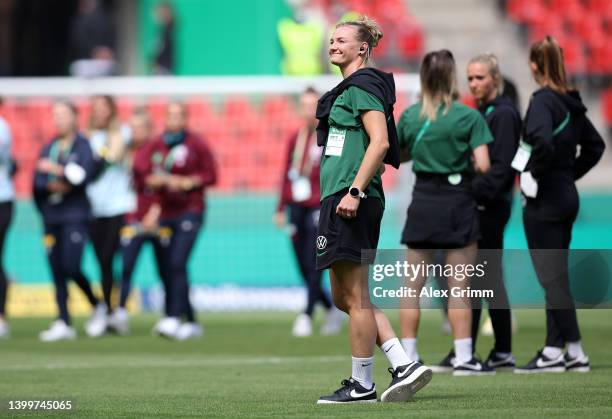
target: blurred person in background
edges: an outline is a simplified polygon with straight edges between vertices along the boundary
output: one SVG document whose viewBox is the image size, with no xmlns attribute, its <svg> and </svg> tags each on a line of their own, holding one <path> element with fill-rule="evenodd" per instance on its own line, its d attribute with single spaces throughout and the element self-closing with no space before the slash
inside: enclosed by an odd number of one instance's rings
<svg viewBox="0 0 612 419">
<path fill-rule="evenodd" d="M 164 276 L 162 247 L 159 238 L 159 218 L 161 214 L 161 209 L 159 202 L 158 191 L 146 186 L 145 181 L 147 175 L 151 173 L 151 155 L 149 150 L 151 146 L 152 125 L 149 115 L 143 110 L 138 110 L 132 116 L 130 122 L 131 141 L 126 154 L 126 163 L 131 169 L 132 187 L 137 195 L 137 204 L 135 210 L 127 214 L 125 220 L 125 225 L 120 232 L 120 243 L 123 263 L 120 290 L 119 304 L 109 319 L 109 327 L 121 335 L 127 334 L 129 330 L 128 315 L 126 307 L 131 288 L 132 277 L 141 248 L 147 241 L 152 244 L 159 274 L 166 291 L 166 313 L 170 306 L 170 291 Z"/>
<path fill-rule="evenodd" d="M 90 233 L 92 242 L 100 269 L 102 290 L 107 311 L 110 315 L 112 308 L 112 293 L 114 282 L 113 261 L 119 247 L 119 232 L 124 223 L 125 214 L 132 212 L 136 206 L 136 199 L 135 194 L 131 187 L 131 179 L 129 163 L 126 158 L 130 137 L 128 128 L 121 125 L 118 118 L 116 104 L 113 98 L 109 96 L 97 96 L 92 99 L 92 110 L 87 133 L 97 166 L 95 176 L 87 186 L 86 191 L 91 205 L 93 218 Z"/>
<path fill-rule="evenodd" d="M 484 119 L 478 112 L 456 101 L 457 93 L 456 66 L 452 53 L 446 49 L 427 53 L 422 62 L 420 73 L 422 99 L 402 113 L 398 126 L 398 133 L 403 162 L 412 160 L 416 181 L 401 241 L 408 246 L 407 259 L 413 265 L 433 263 L 437 249 L 445 249 L 445 264 L 453 266 L 475 263 L 480 235 L 479 218 L 476 201 L 471 190 L 471 183 L 475 173 L 481 174 L 489 171 L 490 163 L 487 146 L 493 139 Z M 454 375 L 479 375 L 496 373 L 473 356 L 471 332 L 472 319 L 469 299 L 450 295 L 448 302 L 448 316 L 454 339 L 455 362 L 452 367 Z M 411 359 L 419 359 L 417 340 L 420 312 L 418 298 L 410 301 L 411 305 L 399 311 L 403 338 L 402 343 Z M 447 278 L 449 288 L 466 289 L 468 280 L 450 274 Z M 418 296 L 427 279 L 426 275 L 419 275 L 411 285 Z M 434 371 L 442 369 L 433 366 Z"/>
<path fill-rule="evenodd" d="M 322 287 L 322 271 L 317 271 L 315 253 L 318 221 L 320 208 L 320 182 L 319 178 L 321 154 L 316 142 L 316 110 L 319 94 L 312 88 L 308 88 L 300 97 L 300 111 L 304 121 L 303 127 L 290 137 L 281 185 L 281 193 L 274 220 L 276 225 L 281 228 L 287 224 L 287 210 L 289 219 L 289 227 L 294 252 L 302 278 L 307 286 L 307 302 L 305 310 L 296 319 L 293 326 L 292 335 L 299 337 L 311 336 L 312 332 L 312 317 L 316 302 L 320 302 L 327 311 L 327 316 L 321 330 L 323 335 L 337 334 L 341 329 L 344 316 L 331 302 L 329 297 Z"/>
<path fill-rule="evenodd" d="M 72 23 L 70 38 L 70 46 L 73 52 L 73 60 L 70 71 L 72 75 L 85 77 L 106 76 L 114 75 L 115 69 L 115 55 L 116 40 L 115 25 L 112 18 L 98 0 L 80 0 L 78 6 L 78 12 Z"/>
<path fill-rule="evenodd" d="M 194 311 L 189 299 L 188 261 L 204 220 L 206 188 L 216 183 L 216 167 L 211 151 L 202 138 L 187 130 L 187 110 L 184 104 L 173 101 L 167 108 L 164 134 L 154 141 L 150 149 L 152 172 L 145 179 L 145 186 L 158 191 L 161 208 L 160 225 L 160 236 L 163 252 L 165 274 L 161 276 L 168 279 L 170 292 L 170 307 L 166 309 L 167 315 L 155 325 L 154 332 L 168 338 L 182 340 L 203 336 L 203 328 L 196 320 Z"/>
<path fill-rule="evenodd" d="M 467 79 L 470 90 L 493 135 L 494 141 L 488 145 L 491 164 L 490 171 L 484 175 L 475 177 L 472 183 L 472 190 L 477 202 L 479 211 L 481 237 L 478 243 L 479 249 L 500 249 L 499 251 L 487 252 L 479 257 L 478 263 L 482 263 L 484 255 L 488 264 L 486 282 L 488 288 L 495 290 L 494 299 L 489 300 L 489 313 L 495 337 L 494 346 L 484 364 L 494 369 L 515 368 L 515 359 L 512 353 L 512 322 L 509 302 L 503 276 L 502 252 L 504 241 L 504 230 L 510 218 L 514 183 L 516 172 L 510 165 L 518 147 L 522 125 L 520 115 L 512 99 L 502 94 L 505 90 L 498 59 L 494 54 L 483 54 L 470 59 L 467 70 Z M 475 352 L 481 313 L 481 299 L 472 300 L 472 334 L 473 348 Z M 473 284 L 472 289 L 477 288 L 478 284 Z"/>
<path fill-rule="evenodd" d="M 395 402 L 406 401 L 429 382 L 433 372 L 407 356 L 394 332 L 386 315 L 371 304 L 368 291 L 368 264 L 373 263 L 375 254 L 362 255 L 363 249 L 376 249 L 378 245 L 380 226 L 384 210 L 384 193 L 381 178 L 385 162 L 399 168 L 400 159 L 393 110 L 395 99 L 395 83 L 392 74 L 372 68 L 371 54 L 383 35 L 378 24 L 364 15 L 357 20 L 338 23 L 330 40 L 329 49 L 330 62 L 340 68 L 344 80 L 319 100 L 316 115 L 319 120 L 317 131 L 317 144 L 325 147 L 321 163 L 321 207 L 316 245 L 317 269 L 330 269 L 331 286 L 334 305 L 349 315 L 349 336 L 352 359 L 351 377 L 341 381 L 341 387 L 331 394 L 320 397 L 317 404 L 376 402 L 377 397 L 373 374 L 374 348 L 378 344 L 391 364 L 391 383 L 381 396 L 382 402 Z"/>
<path fill-rule="evenodd" d="M 554 38 L 547 36 L 531 46 L 529 61 L 532 76 L 540 88 L 533 93 L 526 115 L 521 148 L 526 157 L 516 164 L 521 172 L 521 189 L 524 199 L 523 218 L 524 228 L 534 267 L 539 281 L 545 292 L 547 329 L 545 345 L 526 366 L 515 369 L 516 373 L 561 372 L 565 371 L 586 372 L 590 370 L 589 358 L 583 350 L 576 312 L 570 288 L 568 260 L 573 224 L 578 214 L 579 198 L 575 182 L 589 172 L 601 158 L 605 148 L 603 140 L 586 115 L 587 110 L 579 94 L 568 84 L 562 49 Z"/>
<path fill-rule="evenodd" d="M 4 267 L 4 246 L 7 233 L 12 219 L 15 193 L 12 177 L 15 175 L 16 166 L 11 154 L 12 135 L 9 124 L 2 117 L 2 112 L 3 100 L 0 96 L 0 339 L 9 336 L 9 328 L 5 318 L 5 310 L 8 287 L 8 279 Z"/>
<path fill-rule="evenodd" d="M 99 303 L 81 269 L 81 261 L 85 244 L 88 236 L 91 211 L 85 190 L 95 172 L 95 163 L 88 140 L 77 132 L 76 107 L 69 102 L 57 102 L 53 108 L 53 120 L 58 135 L 42 148 L 35 170 L 33 194 L 36 206 L 41 214 L 44 225 L 44 242 L 56 290 L 56 300 L 59 311 L 59 318 L 51 324 L 50 328 L 40 333 L 39 338 L 46 342 L 76 338 L 76 332 L 72 326 L 67 304 L 68 296 L 67 282 L 72 278 L 85 294 L 94 311 L 85 328 L 86 333 L 93 337 L 101 335 L 106 327 L 106 306 Z"/>
<path fill-rule="evenodd" d="M 156 6 L 155 11 L 155 16 L 156 20 L 160 26 L 160 34 L 154 58 L 153 69 L 154 74 L 159 75 L 171 75 L 175 73 L 175 44 L 176 22 L 175 13 L 170 3 L 164 2 Z"/>
</svg>

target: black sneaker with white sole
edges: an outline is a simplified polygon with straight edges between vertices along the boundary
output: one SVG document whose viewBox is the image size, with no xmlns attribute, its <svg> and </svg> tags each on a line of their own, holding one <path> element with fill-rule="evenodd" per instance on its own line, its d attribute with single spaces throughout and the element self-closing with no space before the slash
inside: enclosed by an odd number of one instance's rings
<svg viewBox="0 0 612 419">
<path fill-rule="evenodd" d="M 424 366 L 418 362 L 412 362 L 412 363 L 388 369 L 392 376 L 392 380 L 387 390 L 381 396 L 381 402 L 404 402 L 410 399 L 414 394 L 420 390 L 430 382 L 433 374 L 430 368 Z"/>
<path fill-rule="evenodd" d="M 461 364 L 455 363 L 453 370 L 453 376 L 474 376 L 489 375 L 493 375 L 497 372 L 492 368 L 483 363 L 473 356 L 469 361 Z"/>
<path fill-rule="evenodd" d="M 451 350 L 448 354 L 439 364 L 435 365 L 431 365 L 430 368 L 432 371 L 437 373 L 444 372 L 452 372 L 453 370 L 453 366 L 455 359 L 455 354 L 454 350 Z"/>
<path fill-rule="evenodd" d="M 513 370 L 516 365 L 514 356 L 511 354 L 505 356 L 501 356 L 495 349 L 492 349 L 488 357 L 485 362 L 485 365 L 493 369 L 498 370 Z"/>
<path fill-rule="evenodd" d="M 565 372 L 566 370 L 565 362 L 563 354 L 556 358 L 549 358 L 544 355 L 542 351 L 538 351 L 535 357 L 526 365 L 522 367 L 515 368 L 514 372 L 518 374 L 548 373 L 552 373 Z"/>
<path fill-rule="evenodd" d="M 366 389 L 352 378 L 350 378 L 341 382 L 343 386 L 330 395 L 320 397 L 316 404 L 328 404 L 351 403 L 377 402 L 377 396 L 374 383 L 371 389 Z"/>
<path fill-rule="evenodd" d="M 590 365 L 588 356 L 585 355 L 581 357 L 572 358 L 567 352 L 564 356 L 564 360 L 565 366 L 567 372 L 590 372 Z"/>
</svg>

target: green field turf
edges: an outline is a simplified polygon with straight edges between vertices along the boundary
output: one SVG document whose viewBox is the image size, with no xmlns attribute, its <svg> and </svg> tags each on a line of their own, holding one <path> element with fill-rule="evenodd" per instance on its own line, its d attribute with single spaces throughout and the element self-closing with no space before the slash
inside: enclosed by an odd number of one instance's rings
<svg viewBox="0 0 612 419">
<path fill-rule="evenodd" d="M 0 342 L 0 416 L 13 414 L 6 409 L 7 400 L 72 399 L 76 409 L 71 413 L 24 413 L 23 416 L 126 417 L 130 418 L 159 417 L 317 417 L 376 418 L 407 417 L 461 417 L 466 418 L 523 417 L 612 417 L 612 335 L 610 325 L 611 311 L 593 310 L 579 313 L 585 345 L 594 369 L 588 374 L 573 373 L 527 376 L 501 373 L 493 377 L 455 377 L 437 374 L 429 385 L 408 403 L 341 406 L 316 406 L 318 396 L 336 389 L 342 379 L 351 375 L 347 334 L 329 338 L 317 336 L 303 339 L 291 338 L 290 333 L 294 313 L 253 313 L 200 315 L 206 329 L 204 339 L 188 342 L 172 342 L 150 336 L 150 329 L 156 319 L 151 316 L 134 317 L 132 336 L 123 338 L 111 336 L 95 340 L 82 337 L 73 342 L 42 344 L 36 338 L 38 331 L 47 326 L 49 319 L 15 319 L 11 322 L 12 339 Z M 542 310 L 516 312 L 519 328 L 514 340 L 515 353 L 520 364 L 526 362 L 542 344 L 544 333 L 544 314 Z M 440 333 L 441 316 L 439 310 L 426 311 L 421 327 L 420 344 L 423 359 L 432 362 L 439 361 L 450 347 L 451 338 Z M 389 383 L 386 359 L 378 352 L 375 364 L 375 378 L 380 396 Z M 478 346 L 479 353 L 485 357 L 492 344 L 491 338 L 482 337 Z M 83 319 L 75 321 L 81 337 Z M 390 312 L 395 321 L 398 313 Z"/>
</svg>

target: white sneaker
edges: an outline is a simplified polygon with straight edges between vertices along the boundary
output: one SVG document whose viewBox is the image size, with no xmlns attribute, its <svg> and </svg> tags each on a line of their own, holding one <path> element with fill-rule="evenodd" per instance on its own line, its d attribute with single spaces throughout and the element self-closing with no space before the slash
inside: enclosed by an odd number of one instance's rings
<svg viewBox="0 0 612 419">
<path fill-rule="evenodd" d="M 85 327 L 85 331 L 88 336 L 93 338 L 102 336 L 106 331 L 108 323 L 107 307 L 105 303 L 100 303 L 95 307 L 93 312 L 89 319 L 86 323 Z"/>
<path fill-rule="evenodd" d="M 125 335 L 129 333 L 129 316 L 127 310 L 124 308 L 117 307 L 114 311 L 108 318 L 108 328 L 114 331 L 120 335 Z"/>
<path fill-rule="evenodd" d="M 312 322 L 311 317 L 303 313 L 298 316 L 294 322 L 292 331 L 292 335 L 296 337 L 307 337 L 312 335 Z"/>
<path fill-rule="evenodd" d="M 321 328 L 320 333 L 325 336 L 335 335 L 340 333 L 347 315 L 333 305 L 327 312 L 325 320 Z"/>
<path fill-rule="evenodd" d="M 44 342 L 51 342 L 63 340 L 72 340 L 76 338 L 76 332 L 74 328 L 67 325 L 63 320 L 59 319 L 51 324 L 50 328 L 44 331 L 40 332 L 39 339 Z"/>
<path fill-rule="evenodd" d="M 193 322 L 187 322 L 180 325 L 176 333 L 175 338 L 178 340 L 183 340 L 194 339 L 202 337 L 204 332 L 203 328 L 200 324 Z"/>
<path fill-rule="evenodd" d="M 5 339 L 9 338 L 10 334 L 10 330 L 6 321 L 2 319 L 0 319 L 0 339 Z"/>
<path fill-rule="evenodd" d="M 175 339 L 181 324 L 178 318 L 174 317 L 164 317 L 154 326 L 153 331 L 154 334 L 171 339 Z"/>
</svg>

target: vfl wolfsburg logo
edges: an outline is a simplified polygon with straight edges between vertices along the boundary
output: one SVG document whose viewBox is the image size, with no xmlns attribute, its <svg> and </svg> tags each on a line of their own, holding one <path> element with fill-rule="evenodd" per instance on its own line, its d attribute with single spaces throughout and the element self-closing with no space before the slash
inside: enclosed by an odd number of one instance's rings
<svg viewBox="0 0 612 419">
<path fill-rule="evenodd" d="M 318 236 L 316 240 L 317 249 L 321 250 L 325 249 L 327 245 L 327 241 L 326 237 L 322 236 Z"/>
</svg>

